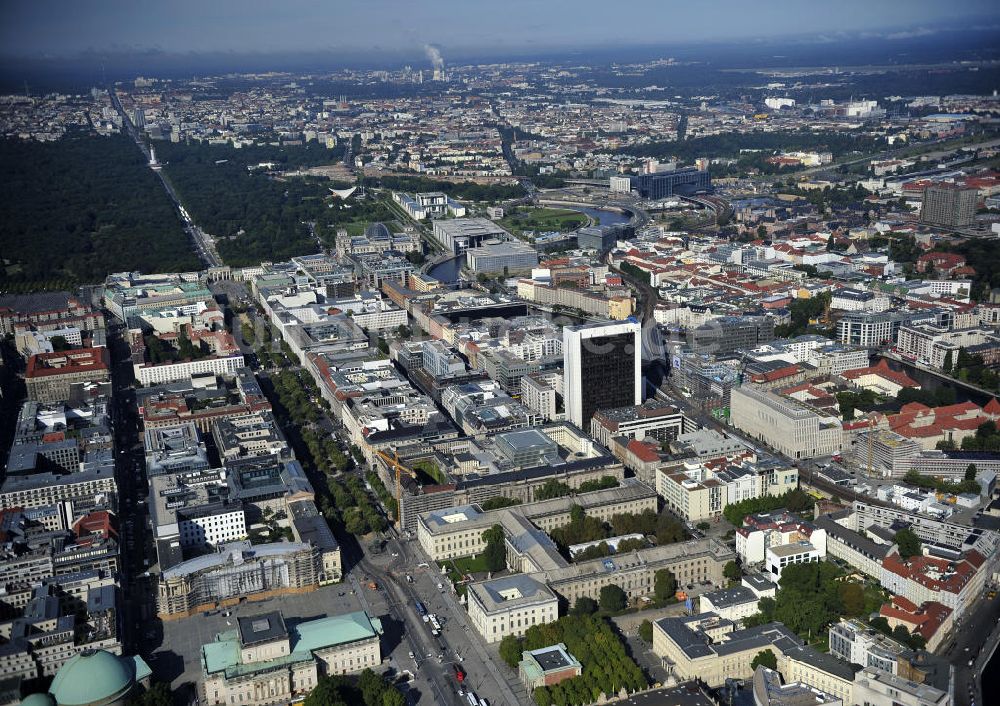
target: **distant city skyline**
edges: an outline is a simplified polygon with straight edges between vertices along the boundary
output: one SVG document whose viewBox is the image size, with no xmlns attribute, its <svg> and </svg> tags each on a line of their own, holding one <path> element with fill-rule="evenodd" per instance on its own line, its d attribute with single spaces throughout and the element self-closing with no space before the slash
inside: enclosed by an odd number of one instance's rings
<svg viewBox="0 0 1000 706">
<path fill-rule="evenodd" d="M 396 0 L 380 0 L 348 5 L 290 0 L 280 3 L 258 0 L 154 3 L 114 0 L 94 4 L 15 0 L 5 3 L 0 28 L 0 45 L 7 56 L 43 58 L 65 57 L 83 53 L 253 53 L 328 52 L 336 55 L 369 52 L 419 56 L 426 44 L 440 45 L 447 61 L 449 50 L 465 56 L 472 50 L 493 54 L 537 52 L 618 44 L 689 44 L 702 41 L 758 40 L 785 37 L 816 37 L 818 41 L 865 37 L 887 41 L 931 35 L 942 27 L 977 21 L 973 28 L 986 28 L 999 13 L 991 0 L 960 0 L 947 4 L 922 0 L 900 3 L 875 3 L 853 0 L 824 4 L 784 1 L 748 4 L 737 0 L 687 4 L 637 0 L 625 5 L 587 0 L 544 2 L 510 0 L 499 7 L 459 0 L 435 0 L 418 4 Z"/>
</svg>

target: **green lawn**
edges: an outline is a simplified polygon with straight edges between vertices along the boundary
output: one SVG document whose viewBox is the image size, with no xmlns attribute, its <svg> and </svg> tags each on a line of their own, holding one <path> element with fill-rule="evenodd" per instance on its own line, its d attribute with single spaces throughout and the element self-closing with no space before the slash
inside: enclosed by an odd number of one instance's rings
<svg viewBox="0 0 1000 706">
<path fill-rule="evenodd" d="M 439 566 L 444 567 L 448 569 L 447 577 L 456 588 L 456 591 L 459 596 L 464 595 L 467 589 L 465 585 L 458 583 L 468 574 L 486 572 L 487 570 L 484 557 L 480 554 L 472 557 L 467 557 L 440 562 Z"/>
<path fill-rule="evenodd" d="M 568 232 L 587 224 L 587 215 L 568 209 L 542 208 L 520 208 L 500 221 L 500 225 L 512 232 L 519 233 L 527 230 Z"/>
<path fill-rule="evenodd" d="M 480 554 L 472 557 L 467 557 L 450 560 L 455 569 L 464 574 L 488 571 L 484 555 Z"/>
</svg>

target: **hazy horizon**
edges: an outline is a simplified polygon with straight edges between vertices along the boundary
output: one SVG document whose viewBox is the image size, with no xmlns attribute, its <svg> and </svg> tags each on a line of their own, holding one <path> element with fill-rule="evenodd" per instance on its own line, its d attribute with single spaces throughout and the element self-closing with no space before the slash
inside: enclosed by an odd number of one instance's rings
<svg viewBox="0 0 1000 706">
<path fill-rule="evenodd" d="M 594 47 L 730 41 L 758 42 L 782 38 L 794 42 L 798 37 L 819 43 L 847 39 L 868 39 L 887 42 L 931 35 L 945 28 L 986 28 L 1000 17 L 995 3 L 984 0 L 959 0 L 949 4 L 920 0 L 899 4 L 843 0 L 825 5 L 784 0 L 751 5 L 735 0 L 688 4 L 635 0 L 625 5 L 583 0 L 536 3 L 529 0 L 510 0 L 494 11 L 480 3 L 442 0 L 418 3 L 383 0 L 340 6 L 296 0 L 274 3 L 262 0 L 150 3 L 139 0 L 112 0 L 98 4 L 15 0 L 4 3 L 0 35 L 1 52 L 8 57 L 49 60 L 83 55 L 304 54 L 358 55 L 375 53 L 419 59 L 426 44 L 440 45 L 445 55 L 518 55 Z"/>
</svg>

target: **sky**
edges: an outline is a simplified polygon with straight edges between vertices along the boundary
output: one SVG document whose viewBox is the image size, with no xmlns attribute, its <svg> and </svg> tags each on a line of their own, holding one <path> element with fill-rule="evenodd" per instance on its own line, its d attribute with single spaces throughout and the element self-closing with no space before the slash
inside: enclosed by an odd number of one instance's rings
<svg viewBox="0 0 1000 706">
<path fill-rule="evenodd" d="M 0 0 L 0 52 L 13 57 L 65 57 L 87 53 L 130 53 L 148 51 L 172 53 L 262 53 L 325 52 L 356 55 L 371 52 L 420 55 L 425 44 L 439 45 L 447 61 L 449 50 L 462 55 L 476 50 L 498 55 L 617 44 L 662 44 L 820 35 L 824 38 L 862 35 L 887 41 L 935 32 L 938 27 L 990 23 L 1000 17 L 997 0 L 653 0 L 500 0 L 219 0 Z"/>
</svg>

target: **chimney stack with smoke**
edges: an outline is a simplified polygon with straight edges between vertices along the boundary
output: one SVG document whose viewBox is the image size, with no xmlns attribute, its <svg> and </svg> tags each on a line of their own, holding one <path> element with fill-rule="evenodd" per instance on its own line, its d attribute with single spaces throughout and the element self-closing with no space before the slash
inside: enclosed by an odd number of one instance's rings
<svg viewBox="0 0 1000 706">
<path fill-rule="evenodd" d="M 427 56 L 433 66 L 433 80 L 438 81 L 445 81 L 446 77 L 444 67 L 444 60 L 438 47 L 427 43 L 424 48 Z"/>
</svg>

